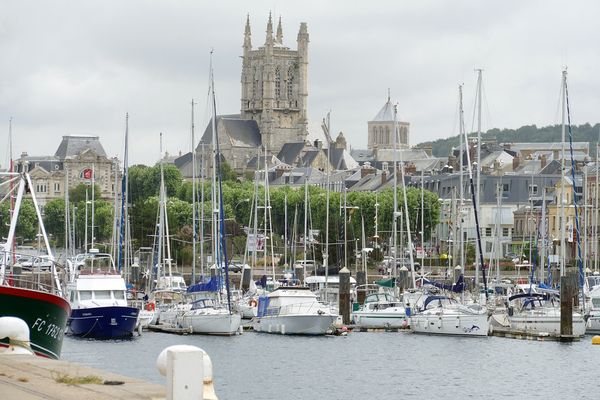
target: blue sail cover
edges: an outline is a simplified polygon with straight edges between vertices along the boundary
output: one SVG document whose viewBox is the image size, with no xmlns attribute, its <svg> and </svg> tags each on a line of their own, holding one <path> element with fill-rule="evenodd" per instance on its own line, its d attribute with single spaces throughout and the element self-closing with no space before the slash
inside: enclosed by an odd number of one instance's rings
<svg viewBox="0 0 600 400">
<path fill-rule="evenodd" d="M 192 285 L 187 288 L 187 293 L 204 292 L 216 292 L 220 290 L 221 285 L 220 278 L 216 276 L 212 276 L 209 282 L 203 283 L 199 283 Z"/>
<path fill-rule="evenodd" d="M 445 290 L 451 291 L 455 293 L 460 293 L 465 290 L 464 289 L 465 286 L 464 281 L 464 276 L 462 273 L 458 278 L 455 284 L 446 284 L 434 281 L 431 281 L 427 279 L 423 278 L 423 282 Z"/>
<path fill-rule="evenodd" d="M 269 304 L 270 298 L 267 296 L 259 296 L 259 298 L 257 310 L 257 317 L 262 317 L 266 315 Z"/>
</svg>

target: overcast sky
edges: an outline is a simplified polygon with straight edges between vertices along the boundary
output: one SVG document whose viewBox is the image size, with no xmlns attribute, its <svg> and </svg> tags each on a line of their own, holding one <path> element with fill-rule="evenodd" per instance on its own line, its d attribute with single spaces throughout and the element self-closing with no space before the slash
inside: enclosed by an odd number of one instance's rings
<svg viewBox="0 0 600 400">
<path fill-rule="evenodd" d="M 171 153 L 190 150 L 190 100 L 195 98 L 198 139 L 209 120 L 207 105 L 209 51 L 213 47 L 218 114 L 239 113 L 242 42 L 246 15 L 250 15 L 253 46 L 263 45 L 269 11 L 283 20 L 284 44 L 295 49 L 300 22 L 307 22 L 310 37 L 309 54 L 309 117 L 312 130 L 331 109 L 332 131 L 343 131 L 352 148 L 366 148 L 367 125 L 386 101 L 388 88 L 403 120 L 410 122 L 410 144 L 457 134 L 457 86 L 464 82 L 467 128 L 471 127 L 476 78 L 474 68 L 484 68 L 484 97 L 483 128 L 515 128 L 528 124 L 547 125 L 561 122 L 558 110 L 561 69 L 568 65 L 572 123 L 599 122 L 600 24 L 600 1 L 478 1 L 399 1 L 253 1 L 147 0 L 51 1 L 3 0 L 0 4 L 0 143 L 0 164 L 5 165 L 9 117 L 13 116 L 14 154 L 53 155 L 64 134 L 88 134 L 100 136 L 108 155 L 122 158 L 125 112 L 130 114 L 130 163 L 153 163 L 159 158 L 159 131 L 165 134 L 165 149 Z"/>
</svg>

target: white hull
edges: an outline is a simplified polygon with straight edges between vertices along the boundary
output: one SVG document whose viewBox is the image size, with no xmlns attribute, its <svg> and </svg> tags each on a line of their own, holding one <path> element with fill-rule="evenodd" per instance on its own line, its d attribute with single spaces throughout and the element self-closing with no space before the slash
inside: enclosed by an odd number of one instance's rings
<svg viewBox="0 0 600 400">
<path fill-rule="evenodd" d="M 560 309 L 552 309 L 548 311 L 520 313 L 507 317 L 511 329 L 524 332 L 531 334 L 544 335 L 560 335 Z M 577 313 L 573 313 L 573 335 L 579 337 L 585 335 L 586 329 L 586 325 L 582 316 Z"/>
<path fill-rule="evenodd" d="M 189 329 L 191 333 L 221 335 L 234 335 L 240 332 L 241 319 L 241 315 L 236 313 L 231 314 L 225 309 L 202 309 L 198 310 L 192 310 L 184 313 L 179 319 L 179 326 L 186 329 Z"/>
<path fill-rule="evenodd" d="M 589 317 L 586 324 L 586 333 L 591 334 L 599 334 L 600 332 L 600 310 L 593 310 L 589 312 Z"/>
<path fill-rule="evenodd" d="M 454 309 L 444 310 L 437 309 L 433 310 L 429 310 L 410 316 L 410 328 L 413 332 L 420 333 L 448 335 L 473 336 L 487 336 L 489 331 L 489 325 L 487 313 L 475 314 L 462 313 Z"/>
<path fill-rule="evenodd" d="M 239 304 L 238 308 L 240 313 L 241 313 L 243 319 L 251 319 L 256 317 L 257 315 L 257 307 L 246 304 Z"/>
<path fill-rule="evenodd" d="M 304 315 L 296 314 L 293 315 L 265 316 L 254 320 L 253 329 L 259 332 L 285 334 L 312 335 L 325 335 L 338 316 L 326 314 L 318 315 L 320 314 Z"/>
<path fill-rule="evenodd" d="M 138 325 L 142 326 L 141 327 L 141 328 L 146 329 L 155 318 L 155 311 L 151 311 L 143 309 L 139 311 L 138 321 Z"/>
<path fill-rule="evenodd" d="M 409 324 L 409 318 L 407 317 L 404 309 L 395 309 L 393 310 L 387 309 L 382 311 L 357 311 L 352 313 L 352 319 L 356 325 L 362 328 L 407 328 Z"/>
</svg>

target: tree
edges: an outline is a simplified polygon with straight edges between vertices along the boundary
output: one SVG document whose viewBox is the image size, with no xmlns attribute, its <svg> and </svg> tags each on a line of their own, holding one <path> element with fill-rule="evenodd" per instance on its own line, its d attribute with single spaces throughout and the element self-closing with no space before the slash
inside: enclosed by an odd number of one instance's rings
<svg viewBox="0 0 600 400">
<path fill-rule="evenodd" d="M 56 246 L 63 247 L 65 243 L 65 201 L 61 197 L 50 201 L 44 206 L 44 225 L 48 234 L 52 234 L 55 240 Z"/>
<path fill-rule="evenodd" d="M 87 199 L 91 201 L 92 195 L 92 189 L 91 185 L 83 184 L 85 183 L 81 183 L 69 190 L 70 202 L 75 203 L 84 202 L 86 199 L 86 190 L 87 192 Z M 100 196 L 98 195 L 102 193 L 100 187 L 96 184 L 94 184 L 94 192 L 95 196 Z"/>
<path fill-rule="evenodd" d="M 21 204 L 20 210 L 16 227 L 15 235 L 22 241 L 20 242 L 34 240 L 38 232 L 38 225 L 37 217 L 33 203 L 30 199 L 24 199 Z M 5 238 L 8 234 L 10 220 L 10 203 L 6 201 L 0 204 L 0 235 Z"/>
<path fill-rule="evenodd" d="M 152 167 L 141 165 L 137 165 L 130 167 L 128 171 L 129 191 L 129 198 L 132 203 L 145 200 L 152 196 L 158 196 L 160 187 L 160 163 Z M 165 187 L 167 192 L 167 196 L 175 196 L 179 194 L 183 181 L 181 173 L 174 164 L 163 164 Z"/>
</svg>

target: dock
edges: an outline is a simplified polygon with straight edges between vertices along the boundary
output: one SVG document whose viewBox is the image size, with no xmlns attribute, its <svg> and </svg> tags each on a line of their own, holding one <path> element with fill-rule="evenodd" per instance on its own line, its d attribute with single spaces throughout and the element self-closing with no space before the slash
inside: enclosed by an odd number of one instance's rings
<svg viewBox="0 0 600 400">
<path fill-rule="evenodd" d="M 26 355 L 9 355 L 3 354 L 0 358 L 0 398 L 5 399 L 34 400 L 42 399 L 49 400 L 80 400 L 84 399 L 105 400 L 136 399 L 155 400 L 166 398 L 166 388 L 160 385 L 64 361 L 54 360 Z"/>
<path fill-rule="evenodd" d="M 192 333 L 191 329 L 173 327 L 165 324 L 150 324 L 147 328 L 148 330 L 157 332 L 170 333 L 175 334 L 186 335 Z"/>
</svg>

